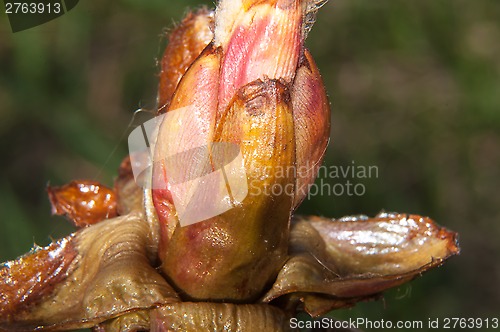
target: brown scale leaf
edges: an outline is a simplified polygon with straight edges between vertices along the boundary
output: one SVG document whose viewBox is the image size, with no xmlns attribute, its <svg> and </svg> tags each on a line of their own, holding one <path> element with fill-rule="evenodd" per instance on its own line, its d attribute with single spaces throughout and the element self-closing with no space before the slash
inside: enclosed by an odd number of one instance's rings
<svg viewBox="0 0 500 332">
<path fill-rule="evenodd" d="M 53 292 L 55 286 L 64 280 L 67 276 L 75 268 L 71 264 L 77 256 L 77 252 L 71 240 L 71 236 L 50 244 L 50 245 L 44 248 L 35 248 L 29 253 L 14 261 L 6 262 L 0 272 L 0 320 L 9 322 L 18 314 L 27 310 L 30 306 L 35 305 L 41 301 L 48 295 Z"/>
<path fill-rule="evenodd" d="M 178 301 L 176 294 L 163 278 L 151 265 L 151 257 L 155 247 L 149 225 L 140 212 L 107 220 L 80 230 L 72 236 L 58 242 L 41 251 L 35 251 L 21 258 L 17 261 L 8 263 L 1 273 L 0 290 L 3 295 L 1 299 L 0 328 L 6 328 L 10 330 L 27 331 L 44 328 L 51 330 L 67 330 L 90 327 L 123 314 L 151 308 L 159 305 Z M 28 295 L 27 301 L 24 295 Z"/>
<path fill-rule="evenodd" d="M 128 332 L 145 331 L 149 331 L 150 325 L 150 314 L 149 310 L 140 310 L 122 315 L 93 327 L 92 331 L 95 332 Z"/>
<path fill-rule="evenodd" d="M 211 41 L 213 38 L 214 16 L 213 11 L 204 8 L 193 13 L 189 13 L 183 20 L 169 35 L 169 41 L 161 60 L 160 69 L 158 101 L 158 107 L 159 113 L 163 113 L 167 110 L 174 92 L 180 80 L 194 61 Z"/>
<path fill-rule="evenodd" d="M 290 247 L 291 256 L 281 271 L 271 290 L 263 297 L 262 302 L 268 302 L 286 294 L 297 294 L 291 300 L 301 299 L 305 309 L 312 315 L 317 316 L 335 308 L 350 306 L 360 300 L 372 298 L 381 292 L 409 281 L 431 268 L 439 266 L 448 258 L 459 253 L 456 233 L 440 227 L 428 218 L 415 215 L 381 213 L 374 218 L 360 217 L 347 217 L 337 220 L 318 217 L 295 217 L 292 225 Z"/>
<path fill-rule="evenodd" d="M 60 187 L 54 187 L 48 186 L 47 190 L 52 207 L 52 213 L 58 215 L 64 215 L 78 227 L 83 227 L 97 223 L 105 219 L 111 218 L 117 216 L 116 201 L 116 197 L 115 192 L 98 182 L 86 180 L 76 180 Z"/>
<path fill-rule="evenodd" d="M 114 189 L 117 199 L 117 213 L 120 215 L 125 215 L 133 211 L 140 211 L 143 207 L 143 192 L 142 188 L 138 186 L 134 179 L 130 157 L 126 156 L 120 165 L 118 172 L 118 176 L 115 180 Z"/>
<path fill-rule="evenodd" d="M 230 303 L 188 302 L 182 302 L 164 306 L 152 311 L 151 318 L 151 332 L 168 331 L 182 331 L 187 332 L 210 331 L 232 331 L 241 332 L 246 331 L 275 332 L 290 331 L 288 321 L 289 317 L 281 310 L 273 306 L 258 304 L 234 304 Z"/>
</svg>

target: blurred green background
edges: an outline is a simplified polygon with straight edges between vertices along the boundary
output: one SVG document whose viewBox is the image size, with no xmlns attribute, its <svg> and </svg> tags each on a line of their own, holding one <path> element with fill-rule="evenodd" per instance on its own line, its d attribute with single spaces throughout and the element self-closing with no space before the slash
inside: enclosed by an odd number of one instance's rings
<svg viewBox="0 0 500 332">
<path fill-rule="evenodd" d="M 353 309 L 334 311 L 331 316 L 343 319 L 365 317 L 374 320 L 426 320 L 441 317 L 500 317 L 500 162 L 500 0 L 439 0 L 334 0 L 322 9 L 307 42 L 320 68 L 331 99 L 333 126 L 331 142 L 325 164 L 340 166 L 378 166 L 378 177 L 367 179 L 323 179 L 323 183 L 361 183 L 365 189 L 364 196 L 326 195 L 313 197 L 300 208 L 300 212 L 336 217 L 360 213 L 374 215 L 382 209 L 426 215 L 460 234 L 461 255 L 411 283 L 386 293 L 385 300 L 360 304 Z M 144 1 L 134 0 L 108 1 L 86 0 L 62 17 L 39 27 L 12 34 L 5 14 L 0 14 L 0 242 L 0 261 L 12 259 L 28 250 L 35 243 L 42 245 L 73 230 L 63 218 L 50 216 L 50 208 L 45 191 L 47 183 L 58 185 L 80 178 L 98 180 L 111 185 L 120 161 L 127 153 L 126 136 L 133 111 L 140 107 L 154 109 L 158 70 L 156 63 L 166 43 L 164 33 L 191 8 L 213 2 L 187 1 Z"/>
</svg>

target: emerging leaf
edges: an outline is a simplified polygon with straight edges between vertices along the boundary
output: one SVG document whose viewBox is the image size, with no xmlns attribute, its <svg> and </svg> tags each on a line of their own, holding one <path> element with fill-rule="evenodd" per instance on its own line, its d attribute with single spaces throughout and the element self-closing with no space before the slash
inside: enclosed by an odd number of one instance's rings
<svg viewBox="0 0 500 332">
<path fill-rule="evenodd" d="M 304 48 L 306 29 L 304 24 L 310 12 L 309 0 L 221 0 L 216 8 L 214 38 L 189 67 L 178 84 L 170 100 L 166 116 L 160 125 L 154 147 L 152 200 L 160 223 L 161 231 L 159 250 L 162 270 L 186 300 L 252 301 L 261 296 L 266 285 L 272 282 L 286 259 L 290 215 L 307 193 L 308 186 L 316 177 L 329 137 L 329 106 L 321 77 L 310 55 Z M 227 186 L 216 183 L 211 189 L 200 189 L 199 182 L 192 179 L 202 179 L 207 173 L 218 169 L 212 147 L 216 143 L 230 143 L 240 149 L 244 161 L 245 185 L 250 189 L 246 198 L 237 201 L 230 193 L 218 195 Z M 202 209 L 219 204 L 215 199 L 232 204 L 232 209 L 197 220 L 198 224 L 183 224 L 184 207 L 191 203 L 194 209 Z M 200 21 L 212 24 L 206 13 L 187 17 L 177 32 L 191 42 L 194 32 L 207 37 L 207 30 L 197 26 Z M 164 59 L 174 59 L 179 49 L 175 38 L 170 57 L 165 54 Z M 169 89 L 160 90 L 161 99 L 166 94 Z M 180 67 L 174 67 L 174 74 L 182 71 Z M 187 50 L 190 56 L 194 54 L 190 45 Z M 277 188 L 281 193 L 269 193 Z M 297 168 L 303 170 L 297 175 Z"/>
</svg>

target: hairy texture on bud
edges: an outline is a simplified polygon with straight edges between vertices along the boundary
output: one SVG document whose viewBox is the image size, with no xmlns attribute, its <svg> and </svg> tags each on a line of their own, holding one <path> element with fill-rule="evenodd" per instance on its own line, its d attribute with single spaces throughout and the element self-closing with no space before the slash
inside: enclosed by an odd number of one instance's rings
<svg viewBox="0 0 500 332">
<path fill-rule="evenodd" d="M 303 44 L 301 26 L 304 14 L 301 0 L 251 1 L 231 1 L 225 0 L 220 2 L 217 9 L 216 22 L 215 45 L 221 47 L 224 51 L 224 58 L 221 69 L 221 76 L 219 96 L 219 111 L 223 111 L 230 100 L 241 87 L 255 80 L 266 77 L 272 79 L 280 79 L 290 83 L 294 77 Z"/>
<path fill-rule="evenodd" d="M 166 112 L 173 94 L 180 80 L 189 67 L 211 41 L 213 39 L 214 15 L 213 11 L 203 8 L 194 13 L 189 13 L 183 20 L 169 35 L 169 40 L 160 64 L 160 74 L 158 92 L 158 109 L 160 113 Z"/>
</svg>

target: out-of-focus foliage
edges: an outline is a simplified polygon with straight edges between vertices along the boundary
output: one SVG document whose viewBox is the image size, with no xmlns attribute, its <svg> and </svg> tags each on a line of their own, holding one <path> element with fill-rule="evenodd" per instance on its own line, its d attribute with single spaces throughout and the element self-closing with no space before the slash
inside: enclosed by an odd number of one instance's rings
<svg viewBox="0 0 500 332">
<path fill-rule="evenodd" d="M 379 176 L 366 179 L 343 177 L 318 181 L 319 189 L 323 188 L 323 195 L 313 195 L 299 210 L 304 213 L 338 217 L 348 214 L 375 214 L 382 209 L 428 215 L 441 224 L 459 232 L 462 255 L 410 284 L 388 293 L 383 301 L 360 304 L 355 309 L 332 312 L 336 318 L 367 317 L 371 319 L 427 321 L 429 317 L 491 317 L 500 311 L 500 290 L 497 286 L 500 275 L 500 207 L 500 104 L 500 1 L 434 0 L 406 1 L 396 0 L 336 0 L 327 4 L 319 13 L 317 22 L 307 41 L 321 71 L 332 101 L 333 124 L 332 139 L 325 166 L 377 166 Z M 162 32 L 182 17 L 187 7 L 213 3 L 194 1 L 151 1 L 124 0 L 115 2 L 84 1 L 63 17 L 42 26 L 15 34 L 11 33 L 5 15 L 0 16 L 0 212 L 0 261 L 12 259 L 28 250 L 35 243 L 43 245 L 72 231 L 62 217 L 51 217 L 45 184 L 61 185 L 79 177 L 111 183 L 121 159 L 127 152 L 126 141 L 127 127 L 134 109 L 154 107 L 158 70 L 154 59 L 160 58 L 165 42 Z M 361 196 L 331 193 L 334 184 L 345 184 L 347 180 L 364 185 L 365 193 Z"/>
</svg>

